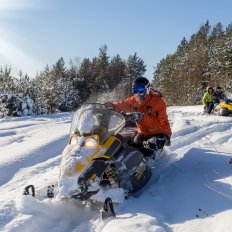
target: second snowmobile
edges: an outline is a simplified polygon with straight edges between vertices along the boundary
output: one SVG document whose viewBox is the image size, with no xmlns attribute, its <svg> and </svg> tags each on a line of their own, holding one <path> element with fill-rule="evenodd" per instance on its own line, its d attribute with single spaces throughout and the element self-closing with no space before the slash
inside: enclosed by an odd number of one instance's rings
<svg viewBox="0 0 232 232">
<path fill-rule="evenodd" d="M 215 106 L 214 113 L 219 115 L 222 116 L 232 116 L 232 100 L 228 99 L 221 101 L 216 107 Z"/>
</svg>

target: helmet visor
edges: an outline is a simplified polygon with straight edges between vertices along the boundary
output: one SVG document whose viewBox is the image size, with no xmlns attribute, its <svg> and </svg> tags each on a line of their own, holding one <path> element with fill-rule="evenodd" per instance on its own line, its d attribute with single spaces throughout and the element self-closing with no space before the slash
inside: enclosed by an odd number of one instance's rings
<svg viewBox="0 0 232 232">
<path fill-rule="evenodd" d="M 135 94 L 142 93 L 140 94 L 145 93 L 146 93 L 147 89 L 146 87 L 142 86 L 137 86 L 133 88 L 133 93 Z"/>
</svg>

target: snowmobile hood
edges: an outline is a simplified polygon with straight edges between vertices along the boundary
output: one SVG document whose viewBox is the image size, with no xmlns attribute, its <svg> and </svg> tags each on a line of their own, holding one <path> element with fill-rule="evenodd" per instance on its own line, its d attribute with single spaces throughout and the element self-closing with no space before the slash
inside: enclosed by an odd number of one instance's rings
<svg viewBox="0 0 232 232">
<path fill-rule="evenodd" d="M 227 110 L 232 110 L 232 100 L 228 99 L 225 100 L 219 103 L 219 104 L 215 107 L 219 109 L 220 108 L 225 107 L 229 109 Z"/>
<path fill-rule="evenodd" d="M 80 107 L 76 112 L 73 117 L 70 133 L 70 137 L 69 142 L 62 154 L 63 156 L 60 169 L 60 176 L 58 182 L 59 191 L 61 196 L 71 196 L 73 191 L 80 191 L 77 181 L 89 166 L 92 163 L 97 159 L 102 159 L 106 160 L 111 158 L 121 147 L 121 141 L 114 136 L 116 134 L 125 126 L 125 120 L 124 116 L 116 112 L 110 110 L 99 104 L 87 104 Z M 95 174 L 89 177 L 88 184 L 95 178 Z"/>
</svg>

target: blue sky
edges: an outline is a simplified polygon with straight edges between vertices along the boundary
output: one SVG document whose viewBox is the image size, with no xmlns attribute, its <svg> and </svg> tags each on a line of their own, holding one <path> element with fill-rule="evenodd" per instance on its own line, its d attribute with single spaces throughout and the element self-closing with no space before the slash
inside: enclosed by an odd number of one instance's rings
<svg viewBox="0 0 232 232">
<path fill-rule="evenodd" d="M 82 59 L 86 57 L 92 58 L 98 55 L 99 49 L 105 43 L 108 47 L 108 53 L 111 57 L 118 54 L 124 59 L 137 52 L 138 56 L 142 58 L 147 66 L 147 70 L 145 76 L 151 79 L 154 68 L 158 62 L 168 54 L 173 53 L 183 37 L 189 38 L 208 19 L 212 27 L 218 22 L 221 22 L 225 28 L 232 20 L 232 0 L 198 0 L 193 1 L 179 0 L 0 0 L 0 66 L 11 65 L 15 74 L 20 69 L 28 74 L 33 77 L 37 71 L 41 71 L 45 66 L 54 64 L 60 57 L 64 58 L 67 65 L 70 59 L 78 58 Z"/>
</svg>

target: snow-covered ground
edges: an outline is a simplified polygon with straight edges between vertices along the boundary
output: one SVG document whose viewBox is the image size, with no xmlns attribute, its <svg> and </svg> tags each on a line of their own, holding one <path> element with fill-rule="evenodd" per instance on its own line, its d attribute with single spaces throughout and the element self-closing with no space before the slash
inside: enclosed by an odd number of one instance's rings
<svg viewBox="0 0 232 232">
<path fill-rule="evenodd" d="M 228 162 L 232 157 L 232 118 L 202 115 L 202 106 L 191 106 L 187 107 L 169 107 L 168 112 L 173 132 L 172 145 L 168 149 L 165 156 L 157 162 L 153 170 L 153 176 L 151 181 L 141 194 L 131 197 L 115 208 L 117 218 L 102 221 L 98 206 L 93 207 L 74 200 L 59 201 L 55 199 L 45 199 L 47 186 L 55 183 L 59 173 L 60 154 L 68 141 L 68 136 L 72 114 L 66 113 L 47 116 L 40 116 L 0 119 L 0 231 L 35 232 L 53 231 L 58 232 L 75 232 L 102 231 L 106 232 L 121 231 L 155 231 L 160 232 L 164 231 L 193 232 L 227 232 L 232 231 L 232 165 Z M 30 183 L 36 186 L 36 193 L 37 199 L 30 196 L 22 196 L 23 188 Z"/>
</svg>

